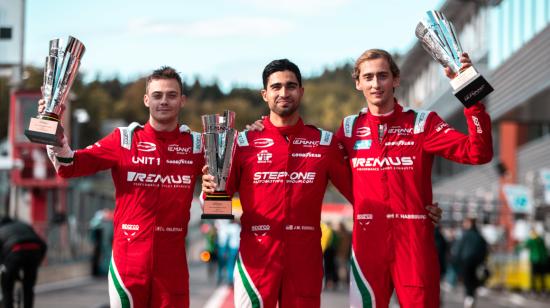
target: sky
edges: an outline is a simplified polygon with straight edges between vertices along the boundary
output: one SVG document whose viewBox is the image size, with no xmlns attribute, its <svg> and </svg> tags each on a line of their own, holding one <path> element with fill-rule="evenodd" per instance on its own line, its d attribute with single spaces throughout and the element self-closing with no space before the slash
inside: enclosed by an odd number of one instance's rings
<svg viewBox="0 0 550 308">
<path fill-rule="evenodd" d="M 393 52 L 406 52 L 415 41 L 414 29 L 427 10 L 440 8 L 444 0 L 378 0 L 211 0 L 193 1 L 185 0 L 129 1 L 125 0 L 113 1 L 26 0 L 26 20 L 24 57 L 26 64 L 41 66 L 48 51 L 48 40 L 55 38 L 65 38 L 71 35 L 82 41 L 86 47 L 80 70 L 88 81 L 98 77 L 102 79 L 117 77 L 126 82 L 145 76 L 158 67 L 168 65 L 176 68 L 187 82 L 197 78 L 206 83 L 218 82 L 225 92 L 236 86 L 261 88 L 261 73 L 266 64 L 275 59 L 288 58 L 299 66 L 305 77 L 317 76 L 325 69 L 353 61 L 366 49 L 381 48 Z"/>
</svg>

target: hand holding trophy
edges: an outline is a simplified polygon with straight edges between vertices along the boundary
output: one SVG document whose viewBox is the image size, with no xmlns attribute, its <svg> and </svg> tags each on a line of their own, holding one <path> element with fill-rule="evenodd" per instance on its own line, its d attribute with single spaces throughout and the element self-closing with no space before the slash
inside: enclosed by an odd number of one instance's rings
<svg viewBox="0 0 550 308">
<path fill-rule="evenodd" d="M 459 41 L 453 24 L 449 22 L 443 14 L 437 11 L 427 11 L 427 18 L 419 22 L 416 28 L 415 33 L 425 50 L 437 61 L 443 66 L 449 69 L 454 77 L 450 82 L 453 89 L 453 93 L 467 108 L 476 103 L 493 91 L 492 87 L 476 69 L 472 66 L 463 66 L 460 59 L 463 53 L 462 47 Z"/>
<path fill-rule="evenodd" d="M 214 193 L 207 193 L 203 209 L 202 219 L 233 219 L 232 210 L 232 201 L 226 190 L 227 181 L 230 173 L 231 165 L 235 147 L 235 141 L 237 132 L 234 128 L 235 113 L 227 109 L 222 116 L 215 114 L 202 116 L 202 121 L 204 130 L 203 137 L 205 148 L 205 159 L 209 172 L 214 178 L 216 186 Z"/>
<path fill-rule="evenodd" d="M 32 142 L 57 146 L 61 146 L 61 140 L 63 137 L 63 128 L 60 123 L 61 119 L 61 115 L 73 82 L 76 76 L 81 59 L 85 51 L 85 46 L 76 38 L 69 36 L 67 44 L 64 49 L 60 48 L 60 39 L 54 39 L 50 41 L 49 48 L 49 54 L 46 58 L 44 69 L 43 88 L 43 99 L 45 102 L 45 109 L 35 118 L 31 118 L 28 129 L 24 133 Z"/>
</svg>

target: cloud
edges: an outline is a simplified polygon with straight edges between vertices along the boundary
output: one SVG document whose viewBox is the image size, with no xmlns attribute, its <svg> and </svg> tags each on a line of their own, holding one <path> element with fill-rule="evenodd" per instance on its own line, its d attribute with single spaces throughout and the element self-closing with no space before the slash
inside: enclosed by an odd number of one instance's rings
<svg viewBox="0 0 550 308">
<path fill-rule="evenodd" d="M 264 17 L 224 17 L 222 18 L 203 20 L 192 22 L 174 22 L 143 20 L 136 20 L 129 22 L 128 27 L 130 32 L 136 34 L 154 34 L 177 35 L 199 38 L 213 38 L 222 37 L 226 38 L 237 37 L 242 37 L 271 36 L 288 33 L 296 26 L 290 21 L 281 19 Z"/>
</svg>

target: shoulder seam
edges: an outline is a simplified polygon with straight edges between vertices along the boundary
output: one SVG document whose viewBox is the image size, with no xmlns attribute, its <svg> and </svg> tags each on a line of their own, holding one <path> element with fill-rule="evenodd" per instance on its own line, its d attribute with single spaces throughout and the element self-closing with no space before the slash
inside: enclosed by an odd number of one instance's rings
<svg viewBox="0 0 550 308">
<path fill-rule="evenodd" d="M 332 132 L 324 130 L 319 128 L 320 134 L 321 132 L 320 139 L 320 145 L 326 146 L 330 145 L 332 140 L 333 134 Z"/>
<path fill-rule="evenodd" d="M 126 127 L 118 127 L 121 136 L 120 143 L 121 147 L 122 147 L 129 150 L 131 149 L 133 133 L 136 128 L 138 127 L 142 127 L 139 123 L 135 122 L 132 122 L 131 124 Z"/>
<path fill-rule="evenodd" d="M 192 139 L 193 147 L 193 154 L 197 154 L 202 152 L 202 146 L 203 148 L 202 141 L 202 134 L 197 132 L 192 131 L 188 132 L 190 133 Z"/>
<path fill-rule="evenodd" d="M 239 147 L 249 146 L 249 143 L 247 137 L 247 130 L 244 130 L 240 132 L 239 131 L 237 139 L 237 143 Z"/>
<path fill-rule="evenodd" d="M 357 114 L 353 115 L 347 116 L 344 118 L 343 125 L 344 135 L 349 138 L 352 137 L 353 129 L 353 127 L 358 116 Z"/>
</svg>

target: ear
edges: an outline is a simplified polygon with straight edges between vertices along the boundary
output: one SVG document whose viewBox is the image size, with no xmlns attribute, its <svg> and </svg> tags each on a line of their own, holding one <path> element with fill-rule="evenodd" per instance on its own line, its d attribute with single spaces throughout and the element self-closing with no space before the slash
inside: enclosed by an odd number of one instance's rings
<svg viewBox="0 0 550 308">
<path fill-rule="evenodd" d="M 145 94 L 143 100 L 145 106 L 149 108 L 150 107 L 149 104 L 149 98 L 147 94 Z"/>
<path fill-rule="evenodd" d="M 393 88 L 398 88 L 400 85 L 400 77 L 395 77 L 393 81 Z"/>
<path fill-rule="evenodd" d="M 267 103 L 268 102 L 267 95 L 267 91 L 264 89 L 261 90 L 261 95 L 264 101 L 265 102 Z"/>
<path fill-rule="evenodd" d="M 357 80 L 356 78 L 355 83 L 356 90 L 361 91 L 362 91 L 361 87 L 360 86 L 360 82 L 358 78 Z"/>
</svg>

